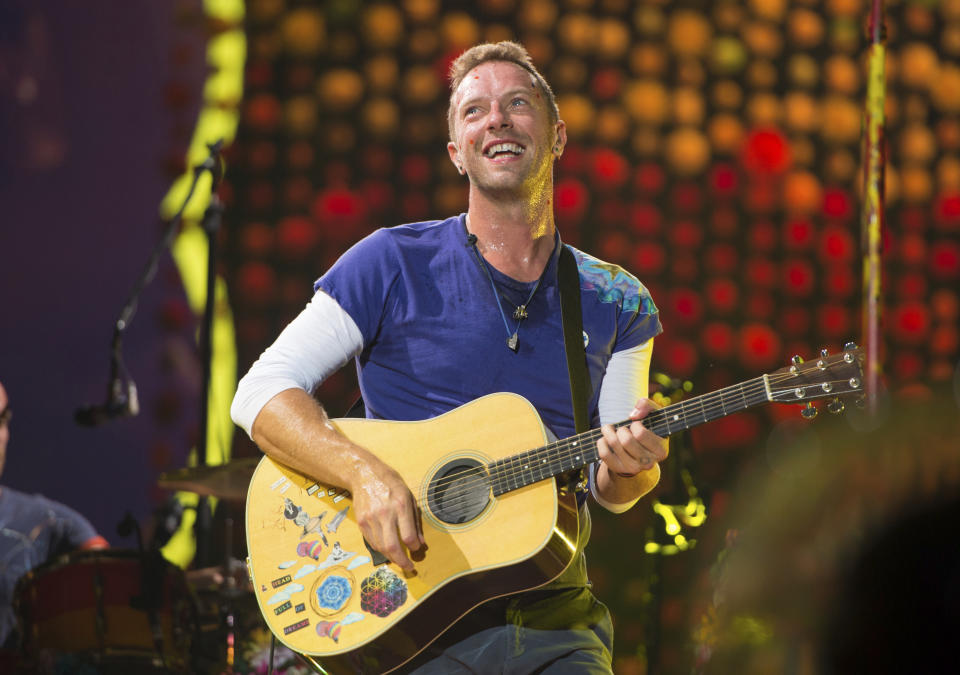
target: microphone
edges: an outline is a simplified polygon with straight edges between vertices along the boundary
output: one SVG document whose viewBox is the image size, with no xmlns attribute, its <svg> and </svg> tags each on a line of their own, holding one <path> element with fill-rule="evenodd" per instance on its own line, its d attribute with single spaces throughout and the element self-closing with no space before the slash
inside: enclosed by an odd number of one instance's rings
<svg viewBox="0 0 960 675">
<path fill-rule="evenodd" d="M 221 159 L 221 155 L 224 139 L 220 138 L 216 142 L 207 144 L 210 154 L 201 164 L 197 165 L 197 169 L 201 171 L 205 170 L 211 173 L 213 190 L 215 191 L 219 185 L 223 175 L 223 167 Z"/>
<path fill-rule="evenodd" d="M 478 240 L 477 236 L 471 233 L 466 236 L 468 237 L 467 238 L 468 246 L 475 246 Z"/>
<path fill-rule="evenodd" d="M 122 392 L 122 385 L 118 379 L 113 384 L 110 395 L 106 403 L 78 408 L 73 415 L 77 425 L 90 427 L 98 426 L 115 418 L 136 416 L 139 412 L 139 404 L 136 386 L 132 381 L 127 383 L 126 392 Z"/>
</svg>

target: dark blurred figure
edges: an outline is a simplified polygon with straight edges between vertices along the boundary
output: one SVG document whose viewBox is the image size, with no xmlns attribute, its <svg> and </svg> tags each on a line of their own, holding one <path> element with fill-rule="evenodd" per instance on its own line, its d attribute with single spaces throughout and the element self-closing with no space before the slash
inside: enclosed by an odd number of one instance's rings
<svg viewBox="0 0 960 675">
<path fill-rule="evenodd" d="M 769 449 L 765 466 L 743 481 L 731 518 L 728 545 L 715 567 L 713 605 L 697 632 L 697 673 L 776 673 L 836 675 L 957 672 L 956 635 L 960 634 L 960 408 L 951 391 L 896 397 L 870 431 L 853 431 L 850 426 L 865 428 L 862 423 L 847 425 L 843 418 L 823 419 L 781 435 L 777 450 Z"/>
<path fill-rule="evenodd" d="M 18 580 L 32 570 L 64 554 L 75 550 L 105 548 L 109 545 L 104 538 L 98 535 L 88 520 L 72 509 L 38 494 L 30 495 L 14 490 L 7 486 L 0 486 L 0 643 L 4 650 L 13 650 L 17 643 L 16 619 L 12 605 L 14 590 Z M 0 382 L 0 475 L 3 471 L 10 434 L 12 411 L 5 388 Z M 0 660 L 0 672 L 5 672 Z"/>
<path fill-rule="evenodd" d="M 960 662 L 955 641 L 960 629 L 960 495 L 941 503 L 923 504 L 881 530 L 863 549 L 842 577 L 835 604 L 829 612 L 822 639 L 822 659 L 825 673 L 936 673 L 957 672 Z"/>
</svg>

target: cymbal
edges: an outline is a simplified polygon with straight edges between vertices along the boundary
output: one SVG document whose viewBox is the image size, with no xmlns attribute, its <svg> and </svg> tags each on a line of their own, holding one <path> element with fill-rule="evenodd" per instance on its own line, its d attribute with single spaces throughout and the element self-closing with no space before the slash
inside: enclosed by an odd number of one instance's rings
<svg viewBox="0 0 960 675">
<path fill-rule="evenodd" d="M 252 475 L 260 459 L 256 457 L 244 457 L 219 465 L 188 467 L 175 470 L 161 474 L 158 480 L 159 487 L 196 493 L 203 496 L 211 496 L 224 499 L 240 501 L 245 500 Z"/>
</svg>

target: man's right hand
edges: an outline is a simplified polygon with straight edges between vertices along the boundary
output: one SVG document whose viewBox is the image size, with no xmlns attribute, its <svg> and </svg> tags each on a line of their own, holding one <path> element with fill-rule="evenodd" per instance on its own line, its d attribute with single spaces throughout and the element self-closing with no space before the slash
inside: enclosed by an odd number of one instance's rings
<svg viewBox="0 0 960 675">
<path fill-rule="evenodd" d="M 313 397 L 301 389 L 293 388 L 280 392 L 264 405 L 252 425 L 252 438 L 271 458 L 321 482 L 346 488 L 352 493 L 354 513 L 359 526 L 368 544 L 405 570 L 412 571 L 414 566 L 406 550 L 417 551 L 425 544 L 420 516 L 413 496 L 399 474 L 372 453 L 343 436 L 330 421 L 323 409 Z"/>
<path fill-rule="evenodd" d="M 414 571 L 414 565 L 407 551 L 418 551 L 424 544 L 421 515 L 411 491 L 396 471 L 378 460 L 374 460 L 361 469 L 350 487 L 353 499 L 354 512 L 360 529 L 370 546 L 407 571 Z"/>
</svg>

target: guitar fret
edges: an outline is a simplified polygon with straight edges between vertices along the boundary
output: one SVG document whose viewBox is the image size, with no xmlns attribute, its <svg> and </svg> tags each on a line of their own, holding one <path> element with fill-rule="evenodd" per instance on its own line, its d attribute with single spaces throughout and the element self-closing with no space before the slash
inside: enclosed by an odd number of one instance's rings
<svg viewBox="0 0 960 675">
<path fill-rule="evenodd" d="M 493 495 L 503 495 L 505 492 L 509 492 L 509 486 L 507 483 L 504 467 L 504 463 L 502 459 L 495 461 L 491 466 L 490 474 L 494 481 Z"/>
<path fill-rule="evenodd" d="M 512 477 L 512 468 L 511 466 L 512 458 L 507 458 L 502 460 L 503 482 L 505 487 L 505 491 L 509 491 L 517 487 L 513 484 Z"/>
<path fill-rule="evenodd" d="M 569 464 L 568 466 L 563 460 L 561 457 L 561 473 L 576 468 L 574 452 L 576 451 L 579 446 L 579 441 L 573 440 L 569 445 L 569 452 L 564 456 Z"/>
<path fill-rule="evenodd" d="M 721 393 L 726 399 L 729 394 L 728 402 L 732 409 L 737 411 L 745 409 L 745 400 L 742 396 L 742 391 L 737 391 L 738 388 L 734 387 L 729 387 L 721 391 Z M 743 400 L 743 405 L 737 398 L 738 393 L 740 394 L 740 399 Z"/>
</svg>

